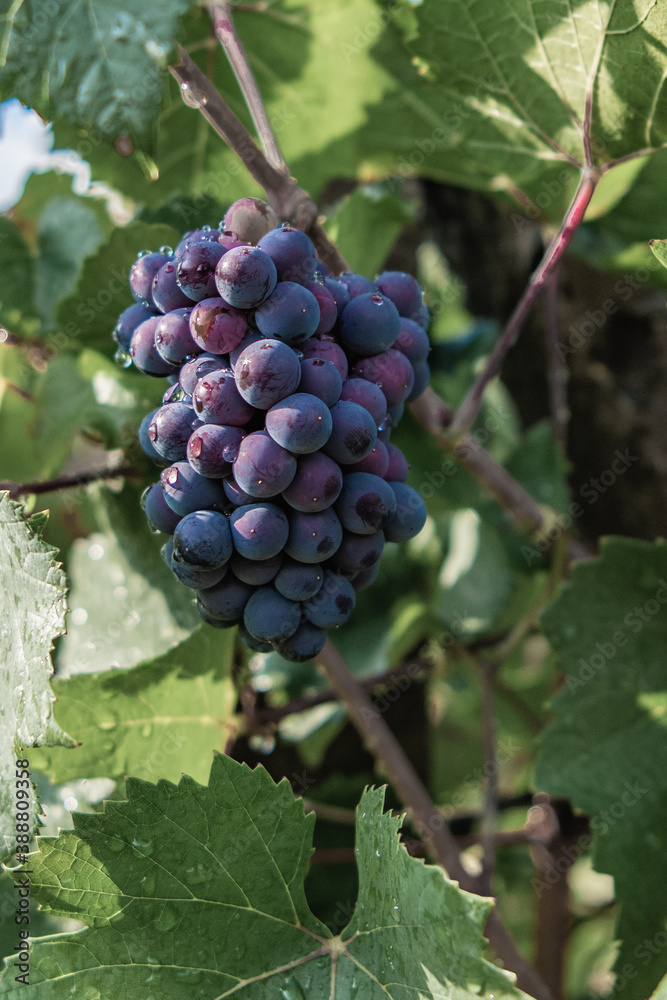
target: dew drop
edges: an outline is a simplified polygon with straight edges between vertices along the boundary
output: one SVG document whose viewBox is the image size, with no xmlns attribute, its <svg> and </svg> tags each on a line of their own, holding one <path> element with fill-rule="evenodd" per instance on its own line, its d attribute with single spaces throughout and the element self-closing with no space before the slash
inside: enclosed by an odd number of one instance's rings
<svg viewBox="0 0 667 1000">
<path fill-rule="evenodd" d="M 168 245 L 163 245 L 159 248 L 159 252 L 164 255 L 173 256 L 174 251 L 172 247 Z M 173 270 L 173 265 L 166 265 L 171 270 Z"/>
<path fill-rule="evenodd" d="M 133 362 L 130 353 L 119 347 L 114 354 L 114 360 L 119 366 L 125 369 L 130 368 Z"/>
</svg>

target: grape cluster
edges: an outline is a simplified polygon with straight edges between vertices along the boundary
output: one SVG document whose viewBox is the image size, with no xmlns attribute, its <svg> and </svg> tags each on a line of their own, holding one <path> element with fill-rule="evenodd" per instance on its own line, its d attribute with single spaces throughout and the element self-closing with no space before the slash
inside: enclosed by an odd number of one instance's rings
<svg viewBox="0 0 667 1000">
<path fill-rule="evenodd" d="M 290 661 L 315 657 L 325 643 L 326 629 L 340 626 L 354 611 L 356 591 L 374 581 L 385 542 L 404 542 L 419 533 L 427 517 L 424 501 L 406 482 L 409 464 L 389 438 L 407 402 L 417 397 L 429 383 L 427 313 L 418 281 L 403 272 L 387 271 L 373 281 L 352 272 L 333 277 L 305 232 L 279 222 L 268 204 L 249 197 L 233 204 L 218 227 L 187 232 L 177 247 L 141 253 L 129 272 L 134 303 L 120 315 L 114 333 L 119 363 L 169 381 L 162 406 L 145 416 L 138 433 L 142 449 L 162 469 L 159 481 L 147 488 L 142 501 L 151 529 L 171 535 L 163 549 L 164 560 L 181 583 L 195 590 L 200 617 L 217 629 L 238 625 L 243 642 L 254 651 L 277 650 Z"/>
</svg>

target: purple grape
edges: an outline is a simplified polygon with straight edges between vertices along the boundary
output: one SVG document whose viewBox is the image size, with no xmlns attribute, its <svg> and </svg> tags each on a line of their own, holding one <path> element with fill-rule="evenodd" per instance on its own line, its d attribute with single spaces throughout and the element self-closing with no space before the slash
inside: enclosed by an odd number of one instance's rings
<svg viewBox="0 0 667 1000">
<path fill-rule="evenodd" d="M 229 503 L 236 507 L 246 506 L 255 503 L 256 498 L 242 490 L 231 476 L 223 478 L 223 488 Z"/>
<path fill-rule="evenodd" d="M 342 490 L 339 498 L 335 505 L 335 509 L 345 530 L 361 534 L 371 534 L 385 528 L 396 508 L 396 496 L 391 486 L 384 480 L 372 474 L 364 472 L 354 472 L 345 476 Z"/>
<path fill-rule="evenodd" d="M 317 281 L 321 281 L 323 282 L 326 277 L 331 277 L 331 272 L 329 268 L 325 262 L 318 259 L 315 270 L 315 277 Z"/>
<path fill-rule="evenodd" d="M 271 336 L 292 346 L 298 346 L 310 338 L 315 332 L 320 321 L 320 312 L 317 300 L 313 294 L 300 284 L 290 281 L 280 281 L 272 293 L 255 312 L 255 322 L 260 332 L 266 336 Z"/>
<path fill-rule="evenodd" d="M 202 243 L 212 243 L 217 244 L 222 234 L 220 229 L 214 229 L 209 226 L 204 226 L 199 229 L 187 232 L 174 251 L 174 258 L 180 258 L 187 247 L 196 245 Z"/>
<path fill-rule="evenodd" d="M 259 409 L 267 409 L 295 391 L 299 383 L 301 371 L 299 361 L 295 353 L 288 345 L 276 340 L 262 340 L 250 345 L 238 358 L 235 367 L 235 375 L 239 392 L 248 403 Z"/>
<path fill-rule="evenodd" d="M 194 429 L 187 443 L 187 460 L 195 471 L 202 476 L 215 479 L 231 475 L 233 463 L 245 434 L 239 427 L 206 423 Z"/>
<path fill-rule="evenodd" d="M 133 296 L 137 302 L 152 310 L 155 306 L 152 295 L 152 283 L 155 275 L 170 259 L 168 255 L 157 252 L 142 255 L 135 261 L 130 270 L 129 279 L 130 286 Z"/>
<path fill-rule="evenodd" d="M 377 440 L 371 452 L 363 459 L 350 467 L 350 471 L 359 472 L 368 472 L 385 479 L 389 463 L 389 456 L 385 445 L 382 441 Z"/>
<path fill-rule="evenodd" d="M 324 573 L 320 564 L 306 564 L 290 559 L 286 559 L 275 578 L 274 585 L 277 591 L 285 597 L 293 601 L 304 601 L 314 596 L 322 585 Z"/>
<path fill-rule="evenodd" d="M 426 360 L 430 350 L 430 342 L 427 334 L 423 327 L 416 322 L 408 318 L 401 318 L 399 334 L 395 343 L 394 347 L 402 352 L 415 367 Z"/>
<path fill-rule="evenodd" d="M 303 392 L 299 392 L 285 398 L 271 408 L 266 415 L 266 430 L 273 440 L 289 451 L 298 454 L 310 453 L 319 450 L 328 440 L 332 430 L 332 419 L 330 411 L 326 404 L 316 397 Z"/>
<path fill-rule="evenodd" d="M 301 350 L 304 358 L 317 358 L 329 361 L 336 367 L 343 381 L 347 378 L 348 372 L 348 361 L 344 351 L 334 340 L 329 337 L 312 337 L 301 346 Z"/>
<path fill-rule="evenodd" d="M 271 206 L 261 199 L 250 197 L 240 199 L 233 203 L 225 214 L 223 222 L 224 228 L 238 235 L 239 239 L 255 244 L 266 234 L 279 225 L 279 221 Z"/>
<path fill-rule="evenodd" d="M 304 662 L 317 656 L 323 648 L 326 642 L 326 631 L 308 622 L 303 622 L 293 635 L 275 643 L 276 651 L 284 658 L 292 662 Z"/>
<path fill-rule="evenodd" d="M 180 517 L 170 508 L 165 499 L 161 483 L 157 482 L 148 487 L 142 495 L 141 503 L 150 526 L 156 531 L 172 534 L 180 521 Z"/>
<path fill-rule="evenodd" d="M 204 376 L 197 381 L 193 394 L 193 400 L 195 411 L 205 423 L 223 424 L 242 427 L 253 417 L 253 408 L 240 396 L 233 373 L 227 368 Z"/>
<path fill-rule="evenodd" d="M 174 372 L 174 366 L 163 359 L 157 351 L 155 340 L 156 327 L 161 317 L 153 316 L 138 325 L 132 335 L 129 348 L 129 353 L 136 367 L 145 374 L 157 377 L 162 377 Z"/>
<path fill-rule="evenodd" d="M 283 498 L 290 506 L 299 511 L 310 512 L 322 511 L 333 504 L 338 497 L 342 488 L 343 476 L 339 467 L 333 459 L 319 451 L 299 457 L 296 472 L 290 484 L 283 492 Z"/>
<path fill-rule="evenodd" d="M 204 354 L 184 363 L 180 371 L 179 382 L 183 390 L 187 395 L 192 396 L 197 383 L 203 377 L 216 371 L 227 370 L 224 358 L 208 354 Z"/>
<path fill-rule="evenodd" d="M 266 430 L 251 433 L 244 438 L 233 466 L 234 479 L 242 490 L 257 498 L 264 499 L 275 496 L 287 488 L 294 478 L 297 467 L 297 459 L 273 440 Z"/>
<path fill-rule="evenodd" d="M 211 587 L 219 583 L 225 576 L 227 572 L 227 566 L 223 565 L 214 569 L 207 569 L 190 565 L 190 564 L 178 561 L 172 557 L 171 566 L 172 571 L 178 580 L 186 586 L 196 590 L 203 588 Z"/>
<path fill-rule="evenodd" d="M 402 418 L 405 409 L 405 405 L 404 401 L 399 403 L 393 404 L 388 407 L 388 419 L 387 423 L 392 427 L 396 427 Z"/>
<path fill-rule="evenodd" d="M 266 560 L 278 555 L 284 548 L 288 538 L 289 526 L 287 517 L 283 511 L 273 503 L 255 503 L 237 508 L 231 515 L 230 520 L 232 539 L 236 552 L 248 559 L 257 560 Z"/>
<path fill-rule="evenodd" d="M 389 461 L 388 467 L 384 476 L 385 480 L 389 482 L 405 482 L 407 479 L 409 468 L 407 460 L 400 449 L 390 442 L 387 446 Z"/>
<path fill-rule="evenodd" d="M 323 449 L 326 454 L 342 465 L 355 464 L 371 452 L 377 439 L 377 427 L 371 414 L 363 407 L 354 402 L 340 401 L 331 408 L 333 428 L 330 437 Z"/>
<path fill-rule="evenodd" d="M 422 304 L 420 307 L 410 318 L 421 326 L 422 326 L 424 330 L 428 330 L 430 319 L 430 314 L 426 305 Z"/>
<path fill-rule="evenodd" d="M 286 554 L 297 561 L 305 563 L 320 563 L 332 556 L 340 546 L 343 536 L 343 529 L 337 514 L 330 508 L 319 512 L 310 513 L 291 511 L 289 515 L 289 534 L 285 549 Z"/>
<path fill-rule="evenodd" d="M 192 431 L 193 421 L 197 419 L 194 410 L 186 403 L 177 401 L 164 405 L 156 411 L 148 429 L 148 435 L 155 449 L 161 457 L 171 462 L 175 462 L 185 459 L 188 441 Z"/>
<path fill-rule="evenodd" d="M 158 410 L 156 409 L 149 412 L 142 420 L 138 430 L 138 438 L 140 446 L 145 455 L 159 465 L 163 466 L 168 464 L 155 449 L 148 432 L 151 423 Z"/>
<path fill-rule="evenodd" d="M 385 533 L 387 541 L 396 542 L 405 542 L 417 536 L 424 526 L 427 516 L 426 504 L 420 494 L 410 486 L 402 482 L 390 482 L 389 485 L 396 497 L 396 509 L 386 524 Z"/>
<path fill-rule="evenodd" d="M 399 351 L 393 348 L 371 357 L 364 357 L 353 366 L 353 374 L 366 379 L 380 386 L 390 407 L 404 402 L 411 392 L 414 382 L 414 371 L 408 359 Z"/>
<path fill-rule="evenodd" d="M 367 569 L 362 571 L 354 576 L 351 582 L 355 592 L 365 589 L 374 583 L 379 574 L 380 568 L 380 563 L 378 562 Z"/>
<path fill-rule="evenodd" d="M 245 583 L 255 586 L 262 586 L 272 581 L 280 569 L 283 562 L 283 556 L 282 552 L 270 558 L 262 560 L 249 559 L 236 552 L 232 555 L 230 566 L 236 577 Z"/>
<path fill-rule="evenodd" d="M 224 492 L 216 481 L 199 476 L 188 463 L 179 461 L 162 471 L 160 478 L 164 490 L 166 502 L 177 514 L 184 516 L 196 510 L 224 508 L 225 504 Z"/>
<path fill-rule="evenodd" d="M 209 588 L 198 590 L 197 597 L 198 606 L 201 614 L 202 609 L 212 618 L 218 620 L 236 622 L 242 618 L 244 609 L 255 588 L 238 580 L 232 572 L 228 572 L 222 582 Z"/>
<path fill-rule="evenodd" d="M 200 243 L 188 244 L 183 251 L 178 262 L 177 271 L 178 285 L 190 300 L 199 301 L 216 296 L 215 272 L 218 261 L 227 252 L 225 248 L 219 244 L 206 241 Z"/>
<path fill-rule="evenodd" d="M 233 232 L 229 230 L 225 230 L 219 238 L 218 241 L 226 250 L 234 249 L 239 246 L 249 246 L 248 241 L 241 239 Z"/>
<path fill-rule="evenodd" d="M 340 572 L 349 577 L 369 568 L 378 562 L 384 549 L 385 543 L 385 534 L 381 531 L 370 534 L 363 535 L 346 531 L 340 547 L 332 557 L 331 562 Z"/>
<path fill-rule="evenodd" d="M 256 638 L 249 633 L 243 621 L 238 622 L 238 636 L 246 647 L 253 651 L 263 653 L 271 652 L 274 648 L 274 644 L 270 642 L 265 642 Z"/>
<path fill-rule="evenodd" d="M 430 381 L 430 369 L 428 363 L 423 362 L 414 367 L 414 382 L 412 390 L 406 399 L 407 403 L 411 402 L 419 397 L 426 389 Z"/>
<path fill-rule="evenodd" d="M 173 365 L 180 365 L 188 356 L 201 354 L 201 348 L 195 344 L 191 336 L 189 323 L 191 308 L 178 308 L 160 317 L 155 329 L 155 344 L 157 352 L 164 360 Z"/>
<path fill-rule="evenodd" d="M 346 380 L 343 384 L 340 396 L 340 400 L 357 403 L 370 413 L 379 428 L 387 418 L 387 401 L 380 387 L 364 378 L 354 377 Z"/>
<path fill-rule="evenodd" d="M 339 626 L 349 619 L 354 609 L 356 601 L 355 592 L 349 580 L 341 575 L 326 571 L 322 586 L 316 595 L 304 604 L 304 611 L 307 619 L 311 624 L 324 628 L 331 628 Z"/>
<path fill-rule="evenodd" d="M 419 310 L 422 304 L 422 289 L 416 279 L 410 274 L 399 271 L 385 271 L 376 278 L 376 283 L 382 293 L 392 301 L 402 317 L 410 317 Z"/>
<path fill-rule="evenodd" d="M 346 286 L 342 284 L 339 280 L 329 277 L 325 277 L 324 282 L 325 286 L 332 295 L 336 304 L 338 317 L 340 317 L 345 307 L 350 300 L 350 294 Z"/>
<path fill-rule="evenodd" d="M 177 284 L 177 263 L 171 258 L 156 272 L 152 282 L 151 291 L 153 301 L 155 305 L 162 313 L 166 314 L 176 309 L 191 306 L 191 301 Z"/>
<path fill-rule="evenodd" d="M 392 347 L 400 333 L 400 317 L 397 309 L 391 300 L 379 293 L 365 293 L 353 298 L 343 311 L 340 321 L 340 340 L 344 347 L 352 353 L 365 356 L 375 355 Z"/>
<path fill-rule="evenodd" d="M 225 355 L 239 345 L 247 330 L 247 320 L 244 313 L 230 305 L 223 298 L 214 297 L 201 300 L 192 310 L 190 317 L 190 330 L 193 341 L 201 349 L 216 355 Z"/>
<path fill-rule="evenodd" d="M 304 358 L 301 362 L 301 379 L 299 385 L 299 391 L 317 396 L 328 407 L 333 406 L 340 397 L 343 381 L 338 370 L 332 362 L 318 358 Z"/>
<path fill-rule="evenodd" d="M 313 335 L 327 334 L 332 330 L 336 322 L 338 316 L 337 305 L 332 293 L 321 280 L 310 282 L 305 286 L 317 300 L 320 312 L 320 318 L 319 323 Z"/>
<path fill-rule="evenodd" d="M 149 308 L 139 303 L 135 303 L 124 310 L 120 315 L 113 331 L 112 336 L 115 341 L 123 351 L 128 351 L 133 333 L 138 326 L 145 320 L 149 319 L 155 315 Z"/>
<path fill-rule="evenodd" d="M 360 295 L 370 293 L 375 293 L 379 291 L 377 284 L 371 280 L 361 275 L 351 272 L 345 272 L 336 279 L 346 290 L 351 300 Z"/>
<path fill-rule="evenodd" d="M 247 347 L 261 340 L 267 339 L 260 333 L 253 329 L 249 329 L 239 344 L 229 354 L 230 365 L 233 371 L 235 371 L 236 364 L 239 357 Z"/>
<path fill-rule="evenodd" d="M 231 559 L 233 548 L 229 520 L 220 512 L 209 510 L 197 510 L 182 518 L 174 533 L 173 542 L 173 561 L 187 564 L 203 569 L 218 569 Z"/>
<path fill-rule="evenodd" d="M 215 281 L 218 292 L 229 304 L 240 309 L 251 309 L 260 306 L 272 293 L 276 287 L 277 277 L 276 267 L 272 259 L 258 247 L 242 245 L 229 250 L 218 262 L 215 275 Z"/>
<path fill-rule="evenodd" d="M 292 227 L 288 224 L 284 224 L 265 235 L 258 241 L 258 246 L 271 257 L 275 264 L 279 281 L 290 281 L 304 285 L 313 280 L 317 261 L 315 248 L 307 235 L 301 231 Z"/>
<path fill-rule="evenodd" d="M 244 625 L 254 637 L 267 642 L 275 642 L 293 635 L 301 623 L 301 608 L 299 604 L 284 597 L 272 586 L 264 586 L 254 591 L 244 610 Z"/>
</svg>

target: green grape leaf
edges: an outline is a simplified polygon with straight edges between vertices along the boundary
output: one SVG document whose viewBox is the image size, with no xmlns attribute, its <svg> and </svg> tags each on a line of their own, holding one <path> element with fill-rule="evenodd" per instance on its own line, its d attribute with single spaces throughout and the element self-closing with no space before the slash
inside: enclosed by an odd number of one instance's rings
<svg viewBox="0 0 667 1000">
<path fill-rule="evenodd" d="M 107 776 L 118 780 L 128 773 L 151 781 L 161 777 L 176 781 L 184 771 L 200 781 L 205 781 L 208 774 L 211 750 L 224 748 L 237 697 L 229 677 L 233 656 L 235 630 L 218 631 L 202 625 L 192 636 L 165 654 L 128 670 L 114 670 L 99 674 L 81 674 L 55 681 L 53 687 L 58 700 L 60 723 L 77 731 L 82 747 L 73 751 L 38 751 L 33 757 L 33 766 L 48 774 L 55 783 L 63 784 L 78 779 Z"/>
<path fill-rule="evenodd" d="M 86 539 L 77 539 L 70 549 L 68 567 L 72 613 L 67 633 L 59 647 L 57 666 L 59 676 L 85 672 L 96 673 L 114 667 L 127 668 L 159 656 L 185 640 L 201 622 L 192 599 L 192 593 L 177 580 L 165 564 L 159 553 L 166 537 L 151 534 L 140 507 L 140 491 L 126 485 L 119 497 L 99 487 L 95 511 L 100 530 Z"/>
<path fill-rule="evenodd" d="M 405 165 L 468 186 L 511 192 L 518 187 L 528 192 L 540 211 L 549 217 L 558 215 L 573 178 L 573 167 L 584 165 L 589 136 L 591 158 L 595 166 L 663 146 L 667 140 L 667 96 L 662 85 L 667 64 L 665 12 L 651 0 L 627 4 L 587 0 L 574 6 L 563 2 L 540 3 L 535 0 L 511 0 L 500 8 L 491 0 L 424 0 L 407 20 L 402 10 L 396 15 L 414 60 L 411 67 L 398 66 L 403 86 L 372 118 L 370 142 L 378 141 L 380 132 L 387 130 L 389 148 L 400 154 Z M 391 43 L 380 38 L 377 55 L 388 69 L 391 65 Z M 388 130 L 392 110 L 397 114 Z"/>
<path fill-rule="evenodd" d="M 177 786 L 162 780 L 156 786 L 132 777 L 127 782 L 127 802 L 108 802 L 103 814 L 74 816 L 74 832 L 38 840 L 39 853 L 32 855 L 31 891 L 46 911 L 83 920 L 89 927 L 77 935 L 33 942 L 29 987 L 5 977 L 0 984 L 0 996 L 22 989 L 25 999 L 54 1000 L 95 990 L 101 997 L 121 993 L 129 1000 L 153 996 L 187 996 L 192 1000 L 217 1000 L 225 996 L 262 1000 L 279 996 L 304 1000 L 306 996 L 348 1000 L 352 996 L 437 998 L 520 997 L 508 975 L 481 958 L 485 943 L 482 933 L 490 902 L 463 892 L 437 868 L 411 858 L 397 837 L 402 818 L 383 813 L 384 789 L 366 790 L 357 812 L 356 856 L 359 874 L 359 896 L 349 925 L 336 937 L 312 914 L 304 894 L 304 880 L 312 847 L 314 815 L 306 814 L 286 779 L 276 786 L 266 771 L 216 755 L 207 788 L 184 776 Z"/>
<path fill-rule="evenodd" d="M 135 222 L 127 226 L 115 229 L 96 253 L 85 261 L 75 290 L 60 302 L 57 311 L 57 321 L 69 342 L 82 344 L 112 357 L 116 347 L 111 335 L 120 313 L 134 302 L 129 286 L 129 270 L 142 249 L 158 250 L 161 245 L 175 246 L 181 237 L 172 227 Z"/>
<path fill-rule="evenodd" d="M 98 225 L 94 208 L 81 199 L 70 197 L 59 197 L 51 199 L 39 218 L 38 243 L 39 255 L 36 266 L 36 299 L 44 330 L 52 328 L 58 302 L 72 291 L 84 258 L 93 253 L 104 235 Z"/>
<path fill-rule="evenodd" d="M 160 105 L 163 73 L 167 57 L 175 42 L 178 19 L 190 6 L 189 0 L 168 0 L 155 7 L 136 0 L 125 0 L 121 8 L 95 0 L 75 0 L 66 4 L 55 3 L 48 5 L 31 0 L 25 3 L 12 3 L 0 21 L 0 84 L 4 96 L 15 95 L 38 111 L 46 120 L 62 114 L 78 125 L 92 126 L 109 141 L 126 135 L 141 146 L 149 146 L 153 133 L 153 122 Z"/>
<path fill-rule="evenodd" d="M 35 388 L 35 414 L 34 429 L 36 445 L 43 455 L 42 473 L 46 477 L 58 473 L 72 450 L 73 441 L 77 433 L 83 432 L 100 437 L 108 448 L 114 448 L 125 443 L 124 434 L 131 426 L 134 439 L 134 429 L 148 410 L 159 405 L 163 388 L 156 379 L 148 381 L 133 370 L 126 371 L 95 350 L 83 349 L 79 354 L 65 353 L 51 361 Z"/>
<path fill-rule="evenodd" d="M 15 760 L 23 755 L 22 750 L 41 745 L 75 746 L 75 741 L 62 730 L 53 716 L 54 697 L 49 684 L 53 640 L 64 632 L 67 607 L 65 574 L 56 559 L 57 551 L 45 543 L 41 536 L 47 517 L 42 514 L 27 518 L 22 504 L 10 499 L 8 493 L 0 493 L 0 564 L 2 568 L 2 586 L 0 590 L 0 648 L 2 652 L 2 669 L 0 689 L 0 715 L 2 722 L 0 743 L 0 861 L 10 857 L 15 849 L 16 822 L 15 815 Z M 29 811 L 31 832 L 35 831 L 38 824 L 36 799 L 33 794 Z"/>
<path fill-rule="evenodd" d="M 36 314 L 34 302 L 34 261 L 30 250 L 17 226 L 4 216 L 0 216 L 0 272 L 3 276 L 0 292 L 0 323 L 11 332 L 22 332 L 23 322 Z"/>
<path fill-rule="evenodd" d="M 364 187 L 357 190 L 341 202 L 325 222 L 325 228 L 332 241 L 336 243 L 352 270 L 374 279 L 381 269 L 396 240 L 409 221 L 413 218 L 415 206 L 407 204 L 379 187 L 375 188 Z"/>
<path fill-rule="evenodd" d="M 566 683 L 552 701 L 555 719 L 544 732 L 537 768 L 537 785 L 554 795 L 565 796 L 591 816 L 595 868 L 613 875 L 620 910 L 616 935 L 622 940 L 616 968 L 621 972 L 626 964 L 636 966 L 637 974 L 623 987 L 627 1000 L 639 1000 L 649 994 L 665 971 L 664 947 L 652 955 L 645 944 L 667 928 L 667 898 L 663 890 L 667 880 L 667 679 L 664 650 L 667 639 L 667 545 L 612 537 L 604 542 L 600 557 L 574 565 L 572 579 L 542 615 L 542 625 L 566 676 Z"/>
<path fill-rule="evenodd" d="M 20 346 L 0 345 L 0 435 L 3 442 L 0 478 L 4 481 L 19 483 L 32 480 L 38 467 L 36 441 L 26 434 L 26 428 L 35 415 L 34 399 L 31 392 L 35 374 Z"/>
<path fill-rule="evenodd" d="M 662 266 L 667 268 L 667 240 L 663 239 L 655 239 L 650 241 L 650 248 L 653 253 Z"/>
</svg>

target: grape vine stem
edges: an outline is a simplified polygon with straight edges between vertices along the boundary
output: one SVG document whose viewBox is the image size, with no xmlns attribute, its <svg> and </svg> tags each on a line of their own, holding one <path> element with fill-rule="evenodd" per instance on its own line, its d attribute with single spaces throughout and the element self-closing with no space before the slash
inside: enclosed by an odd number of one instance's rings
<svg viewBox="0 0 667 1000">
<path fill-rule="evenodd" d="M 336 275 L 350 268 L 335 244 L 330 241 L 317 216 L 317 208 L 307 192 L 298 186 L 294 179 L 271 164 L 245 127 L 185 50 L 178 46 L 179 60 L 168 68 L 180 87 L 182 96 L 187 103 L 199 109 L 218 134 L 237 155 L 253 178 L 264 190 L 269 202 L 278 216 L 306 232 L 316 247 L 319 256 Z"/>
<path fill-rule="evenodd" d="M 344 704 L 353 723 L 389 779 L 400 798 L 410 813 L 412 822 L 421 837 L 427 844 L 434 858 L 443 866 L 450 878 L 456 880 L 464 890 L 479 893 L 480 887 L 477 880 L 469 874 L 463 866 L 458 844 L 431 799 L 422 781 L 396 738 L 364 689 L 331 642 L 328 640 L 316 660 L 324 671 L 332 688 Z M 485 935 L 508 969 L 515 973 L 519 987 L 539 1000 L 550 1000 L 550 992 L 535 969 L 519 952 L 512 938 L 494 909 L 487 920 Z"/>
<path fill-rule="evenodd" d="M 471 427 L 480 409 L 484 390 L 489 382 L 498 372 L 508 350 L 515 344 L 522 326 L 539 292 L 543 289 L 563 256 L 582 220 L 602 174 L 598 168 L 584 167 L 577 189 L 560 227 L 549 244 L 540 263 L 530 279 L 525 291 L 514 310 L 496 346 L 492 352 L 483 370 L 473 384 L 458 410 L 449 428 L 450 435 L 456 439 Z"/>
<path fill-rule="evenodd" d="M 215 33 L 221 44 L 238 82 L 262 145 L 267 161 L 279 172 L 289 177 L 289 171 L 283 157 L 266 112 L 258 86 L 251 71 L 245 51 L 235 30 L 229 3 L 213 2 L 209 5 Z"/>
</svg>

